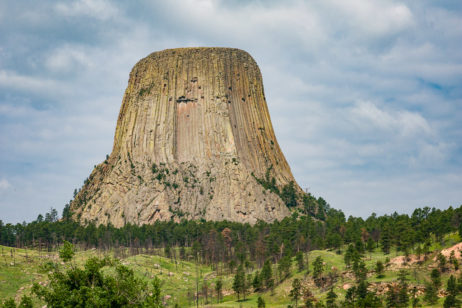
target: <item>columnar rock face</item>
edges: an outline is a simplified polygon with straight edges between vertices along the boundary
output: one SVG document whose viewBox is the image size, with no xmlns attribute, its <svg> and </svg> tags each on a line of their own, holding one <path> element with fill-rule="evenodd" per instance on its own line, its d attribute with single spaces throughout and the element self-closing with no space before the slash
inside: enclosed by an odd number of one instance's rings
<svg viewBox="0 0 462 308">
<path fill-rule="evenodd" d="M 96 167 L 70 206 L 74 217 L 82 222 L 111 223 L 117 227 L 129 222 L 138 224 L 151 223 L 157 220 L 203 219 L 210 220 L 227 220 L 254 223 L 258 220 L 270 221 L 281 219 L 291 213 L 275 189 L 264 189 L 265 184 L 280 188 L 295 181 L 275 137 L 265 99 L 261 74 L 256 63 L 250 55 L 242 50 L 225 48 L 181 48 L 156 52 L 139 61 L 132 70 L 119 114 L 115 135 L 113 150 L 107 160 Z M 301 191 L 295 183 L 295 191 Z"/>
</svg>

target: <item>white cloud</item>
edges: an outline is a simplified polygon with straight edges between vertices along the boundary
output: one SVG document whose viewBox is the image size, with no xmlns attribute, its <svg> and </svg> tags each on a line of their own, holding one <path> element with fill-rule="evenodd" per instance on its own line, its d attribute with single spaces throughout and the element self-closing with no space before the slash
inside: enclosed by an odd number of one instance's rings
<svg viewBox="0 0 462 308">
<path fill-rule="evenodd" d="M 394 34 L 407 28 L 412 25 L 413 21 L 412 13 L 408 7 L 401 3 L 394 3 L 390 1 L 378 1 L 356 0 L 348 1 L 325 1 L 332 11 L 337 12 L 340 18 L 336 19 L 336 22 L 349 25 L 348 29 L 352 29 L 362 35 L 373 36 L 382 36 Z"/>
<path fill-rule="evenodd" d="M 60 3 L 56 4 L 55 9 L 57 12 L 62 14 L 66 16 L 72 16 L 74 17 L 83 15 L 93 17 L 97 19 L 104 20 L 117 16 L 118 11 L 110 2 L 103 0 L 76 0 L 71 3 Z"/>
<path fill-rule="evenodd" d="M 394 111 L 381 109 L 371 102 L 362 101 L 356 103 L 354 107 L 351 110 L 352 115 L 357 117 L 352 119 L 359 125 L 366 125 L 369 127 L 377 127 L 381 129 L 399 133 L 403 137 L 412 137 L 416 135 L 433 135 L 434 133 L 427 121 L 419 113 L 402 110 Z"/>
<path fill-rule="evenodd" d="M 89 50 L 86 50 L 78 46 L 74 46 L 64 45 L 66 46 L 61 46 L 52 51 L 46 60 L 46 66 L 53 71 L 57 71 L 66 72 L 73 70 L 77 67 L 81 66 L 90 70 L 94 65 L 92 58 L 89 57 Z"/>
<path fill-rule="evenodd" d="M 65 89 L 65 84 L 52 79 L 43 78 L 42 76 L 35 77 L 35 76 L 22 75 L 12 71 L 0 70 L 0 87 L 3 87 L 12 89 L 21 90 L 27 92 L 33 92 L 49 94 L 54 93 L 60 93 L 62 94 Z"/>
<path fill-rule="evenodd" d="M 0 181 L 0 191 L 6 190 L 10 188 L 11 186 L 11 185 L 8 180 L 7 180 L 4 178 L 3 177 Z"/>
</svg>

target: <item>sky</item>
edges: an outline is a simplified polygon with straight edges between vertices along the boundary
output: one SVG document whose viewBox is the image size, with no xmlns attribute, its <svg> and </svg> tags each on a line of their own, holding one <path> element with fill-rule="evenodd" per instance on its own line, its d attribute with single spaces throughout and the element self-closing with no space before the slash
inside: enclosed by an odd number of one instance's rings
<svg viewBox="0 0 462 308">
<path fill-rule="evenodd" d="M 0 3 L 0 221 L 14 223 L 33 220 L 53 207 L 60 212 L 97 163 L 102 162 L 111 151 L 117 118 L 130 70 L 136 62 L 152 52 L 169 48 L 203 46 L 231 47 L 246 50 L 255 58 L 262 72 L 267 102 L 278 141 L 300 186 L 316 196 L 322 196 L 333 207 L 341 210 L 347 215 L 366 217 L 371 214 L 412 213 L 414 208 L 427 206 L 442 208 L 462 205 L 462 2 L 421 0 L 409 1 L 377 0 L 269 1 L 206 0 L 132 1 L 80 0 L 62 1 L 27 1 L 7 0 Z"/>
</svg>

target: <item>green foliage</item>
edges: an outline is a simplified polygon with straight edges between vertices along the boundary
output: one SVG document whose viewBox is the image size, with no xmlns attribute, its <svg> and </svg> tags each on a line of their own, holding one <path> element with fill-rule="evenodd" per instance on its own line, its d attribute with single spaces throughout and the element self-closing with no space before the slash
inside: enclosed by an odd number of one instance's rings
<svg viewBox="0 0 462 308">
<path fill-rule="evenodd" d="M 398 303 L 399 307 L 407 307 L 409 302 L 407 278 L 408 273 L 404 270 L 400 270 L 399 274 L 398 275 L 399 286 L 398 295 Z"/>
<path fill-rule="evenodd" d="M 296 255 L 296 259 L 298 271 L 300 272 L 304 270 L 305 268 L 304 256 L 302 252 L 300 250 Z"/>
<path fill-rule="evenodd" d="M 289 295 L 295 302 L 295 307 L 299 306 L 298 305 L 298 300 L 300 299 L 301 295 L 301 284 L 299 279 L 297 278 L 295 278 L 292 283 L 292 288 L 289 294 Z"/>
<path fill-rule="evenodd" d="M 459 263 L 456 257 L 455 258 L 455 254 L 454 250 L 452 251 L 451 252 L 449 260 L 449 263 L 453 265 L 455 271 L 457 271 L 459 268 Z"/>
<path fill-rule="evenodd" d="M 441 272 L 445 272 L 447 269 L 447 260 L 445 256 L 440 252 L 437 256 L 438 265 Z"/>
<path fill-rule="evenodd" d="M 389 254 L 391 245 L 391 232 L 389 228 L 385 228 L 382 233 L 380 243 L 382 251 L 386 254 Z"/>
<path fill-rule="evenodd" d="M 424 300 L 428 303 L 433 305 L 434 304 L 437 302 L 438 298 L 437 294 L 438 290 L 433 283 L 427 283 L 425 284 L 424 295 Z"/>
<path fill-rule="evenodd" d="M 353 265 L 353 272 L 357 281 L 360 281 L 366 279 L 368 271 L 365 265 L 365 262 L 361 259 L 359 260 L 354 262 Z"/>
<path fill-rule="evenodd" d="M 430 277 L 432 282 L 435 287 L 438 288 L 441 286 L 441 275 L 438 269 L 432 269 Z"/>
<path fill-rule="evenodd" d="M 279 196 L 288 208 L 297 206 L 298 195 L 295 188 L 295 183 L 292 181 L 282 187 L 282 190 L 280 190 L 276 183 L 276 179 L 273 177 L 271 177 L 271 171 L 273 167 L 271 165 L 267 170 L 265 174 L 265 178 L 257 178 L 252 172 L 251 174 L 256 180 L 264 189 L 269 190 Z"/>
<path fill-rule="evenodd" d="M 257 307 L 260 308 L 265 308 L 266 306 L 264 299 L 260 296 L 259 296 L 257 300 Z"/>
<path fill-rule="evenodd" d="M 368 238 L 366 246 L 366 248 L 368 252 L 372 252 L 375 248 L 375 244 L 376 245 L 373 239 L 372 238 Z"/>
<path fill-rule="evenodd" d="M 24 295 L 21 299 L 20 304 L 19 303 L 18 308 L 33 308 L 33 304 L 32 299 L 28 296 Z"/>
<path fill-rule="evenodd" d="M 295 189 L 295 185 L 293 181 L 292 181 L 285 185 L 284 185 L 280 194 L 281 199 L 282 199 L 288 208 L 297 206 L 297 193 Z"/>
<path fill-rule="evenodd" d="M 235 292 L 237 293 L 238 297 L 238 301 L 240 300 L 240 296 L 243 295 L 245 300 L 246 288 L 246 284 L 245 273 L 242 265 L 241 264 L 238 268 L 234 278 L 232 287 Z"/>
<path fill-rule="evenodd" d="M 459 291 L 455 277 L 452 275 L 451 275 L 448 280 L 447 283 L 447 289 L 446 289 L 449 294 L 455 297 L 459 292 Z"/>
<path fill-rule="evenodd" d="M 75 254 L 73 245 L 69 242 L 68 241 L 64 241 L 63 246 L 59 251 L 59 256 L 64 262 L 68 262 L 73 259 L 74 254 Z"/>
<path fill-rule="evenodd" d="M 321 256 L 318 256 L 313 263 L 313 277 L 315 281 L 316 281 L 318 285 L 320 283 L 318 282 L 322 275 L 324 269 L 323 260 Z"/>
<path fill-rule="evenodd" d="M 289 277 L 290 273 L 291 265 L 292 262 L 290 256 L 285 256 L 281 258 L 278 263 L 278 270 L 280 277 L 281 281 L 282 281 L 288 277 Z"/>
<path fill-rule="evenodd" d="M 274 283 L 272 275 L 272 270 L 270 260 L 266 260 L 262 269 L 261 274 L 261 281 L 268 290 L 274 286 Z"/>
<path fill-rule="evenodd" d="M 376 263 L 375 269 L 377 276 L 377 278 L 383 278 L 384 276 L 383 271 L 384 273 L 384 266 L 382 262 L 383 261 L 378 260 Z"/>
<path fill-rule="evenodd" d="M 336 300 L 338 296 L 334 291 L 332 287 L 327 294 L 326 300 L 326 304 L 328 308 L 333 307 L 337 307 L 335 303 Z"/>
<path fill-rule="evenodd" d="M 109 259 L 89 258 L 85 264 L 84 269 L 73 267 L 64 272 L 56 271 L 49 275 L 50 282 L 48 286 L 42 286 L 36 283 L 33 286 L 32 291 L 37 297 L 46 302 L 48 307 L 120 307 L 130 306 L 133 307 L 161 307 L 160 286 L 160 281 L 156 278 L 152 281 L 152 285 L 150 288 L 147 282 L 135 277 L 133 271 L 127 267 Z M 115 269 L 115 275 L 104 275 L 102 269 L 107 266 Z"/>
<path fill-rule="evenodd" d="M 13 298 L 8 298 L 10 299 L 6 299 L 3 303 L 3 304 L 2 308 L 15 308 L 17 307 Z"/>
<path fill-rule="evenodd" d="M 223 287 L 223 283 L 221 279 L 216 280 L 215 289 L 217 296 L 217 303 L 221 303 L 220 302 L 223 296 L 222 291 Z"/>
<path fill-rule="evenodd" d="M 255 273 L 252 283 L 252 286 L 256 292 L 262 288 L 262 281 L 260 272 L 257 270 Z"/>
<path fill-rule="evenodd" d="M 359 284 L 348 289 L 345 295 L 345 301 L 343 302 L 343 306 L 348 307 L 360 307 L 369 308 L 382 307 L 382 303 L 379 297 L 373 292 L 368 291 L 368 284 L 364 279 L 358 283 Z"/>
</svg>

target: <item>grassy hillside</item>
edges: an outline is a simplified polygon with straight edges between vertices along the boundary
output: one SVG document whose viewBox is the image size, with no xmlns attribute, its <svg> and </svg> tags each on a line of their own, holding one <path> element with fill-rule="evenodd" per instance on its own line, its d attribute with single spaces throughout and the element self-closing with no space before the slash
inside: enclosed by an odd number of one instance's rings
<svg viewBox="0 0 462 308">
<path fill-rule="evenodd" d="M 145 251 L 133 256 L 128 256 L 129 249 L 103 252 L 94 250 L 77 251 L 73 261 L 73 266 L 82 266 L 87 259 L 93 256 L 117 256 L 121 259 L 121 263 L 133 269 L 138 276 L 144 279 L 150 279 L 157 275 L 162 281 L 162 293 L 168 306 L 194 307 L 194 295 L 196 291 L 196 281 L 198 281 L 199 291 L 203 293 L 203 285 L 207 285 L 208 292 L 207 306 L 204 298 L 200 297 L 200 306 L 215 307 L 257 307 L 257 296 L 262 296 L 266 303 L 266 307 L 285 307 L 293 303 L 289 295 L 293 279 L 297 278 L 301 280 L 303 288 L 309 288 L 317 299 L 325 299 L 328 289 L 316 287 L 312 279 L 313 263 L 316 257 L 321 256 L 324 262 L 323 267 L 325 276 L 337 276 L 333 289 L 339 297 L 337 302 L 343 301 L 347 287 L 355 284 L 355 279 L 350 270 L 346 270 L 343 254 L 339 254 L 335 251 L 321 250 L 312 251 L 304 256 L 309 264 L 308 270 L 298 272 L 295 260 L 293 260 L 289 277 L 281 282 L 277 276 L 277 266 L 272 266 L 277 285 L 274 290 L 261 293 L 252 293 L 248 295 L 246 300 L 237 302 L 237 298 L 232 289 L 234 275 L 227 267 L 221 266 L 217 269 L 213 269 L 209 266 L 188 261 L 167 258 L 154 254 L 163 254 L 161 250 L 151 250 L 149 254 Z M 34 282 L 46 285 L 49 271 L 56 266 L 63 269 L 71 265 L 62 263 L 57 252 L 46 252 L 29 249 L 20 249 L 0 246 L 0 298 L 14 297 L 18 303 L 23 294 L 29 295 L 31 287 Z M 399 254 L 396 250 L 385 256 L 378 248 L 370 253 L 366 253 L 364 259 L 368 272 L 368 281 L 372 288 L 378 288 L 397 279 L 398 271 L 403 268 L 407 270 L 410 287 L 421 286 L 430 276 L 430 272 L 436 265 L 434 258 L 441 249 L 449 247 L 460 241 L 458 234 L 451 234 L 446 236 L 443 245 L 433 242 L 432 251 L 421 265 L 413 264 L 402 265 L 394 261 Z M 215 283 L 219 277 L 223 280 L 223 297 L 222 303 L 216 303 Z M 374 271 L 375 265 L 378 260 L 387 264 L 383 278 L 376 278 Z M 446 287 L 446 282 L 450 274 L 455 274 L 458 278 L 460 273 L 449 270 L 442 275 L 442 289 Z M 434 307 L 442 307 L 443 300 L 441 297 Z M 34 297 L 35 305 L 44 305 Z M 249 268 L 246 273 L 253 273 L 256 269 Z M 387 258 L 392 261 L 387 262 Z"/>
</svg>

